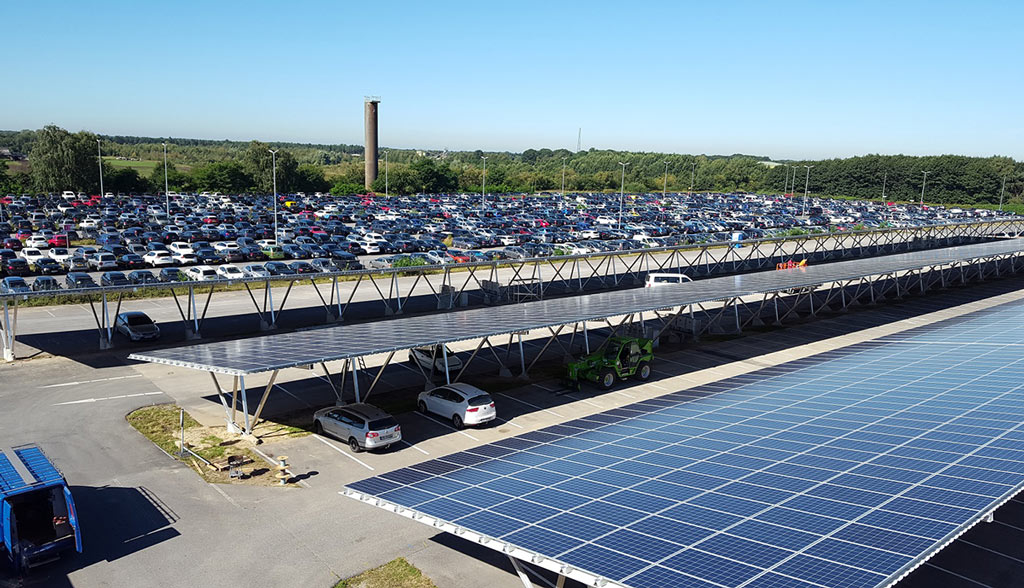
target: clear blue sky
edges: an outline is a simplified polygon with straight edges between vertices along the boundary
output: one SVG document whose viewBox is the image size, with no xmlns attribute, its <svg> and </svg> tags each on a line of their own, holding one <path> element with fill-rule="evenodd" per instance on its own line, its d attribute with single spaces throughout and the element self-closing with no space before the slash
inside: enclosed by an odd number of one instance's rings
<svg viewBox="0 0 1024 588">
<path fill-rule="evenodd" d="M 362 144 L 362 96 L 381 95 L 380 135 L 383 146 L 520 151 L 529 147 L 575 148 L 579 126 L 585 147 L 692 153 L 750 153 L 782 158 L 838 157 L 868 153 L 1007 155 L 1024 160 L 1022 1 L 755 2 L 557 2 L 251 1 L 97 2 L 32 0 L 0 2 L 5 57 L 0 86 L 0 129 L 38 128 L 47 123 L 108 134 Z"/>
</svg>

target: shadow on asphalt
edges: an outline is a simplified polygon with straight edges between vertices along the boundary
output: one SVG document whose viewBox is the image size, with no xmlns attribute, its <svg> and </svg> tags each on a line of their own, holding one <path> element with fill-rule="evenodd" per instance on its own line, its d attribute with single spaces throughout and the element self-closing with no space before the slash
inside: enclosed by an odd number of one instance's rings
<svg viewBox="0 0 1024 588">
<path fill-rule="evenodd" d="M 68 577 L 73 572 L 101 562 L 111 562 L 133 554 L 180 535 L 172 525 L 178 520 L 178 516 L 145 487 L 111 487 L 72 486 L 71 490 L 77 507 L 82 533 L 83 552 L 66 554 L 58 561 L 35 569 L 27 576 L 20 579 L 11 575 L 8 567 L 0 565 L 0 588 L 17 587 L 58 587 L 73 586 Z"/>
</svg>

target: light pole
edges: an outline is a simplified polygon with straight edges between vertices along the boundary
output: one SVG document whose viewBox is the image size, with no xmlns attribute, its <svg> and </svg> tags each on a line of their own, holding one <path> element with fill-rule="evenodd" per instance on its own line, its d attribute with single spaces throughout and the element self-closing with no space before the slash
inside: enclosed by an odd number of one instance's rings
<svg viewBox="0 0 1024 588">
<path fill-rule="evenodd" d="M 815 166 L 809 166 L 805 165 L 806 170 L 805 187 L 805 193 L 803 205 L 803 213 L 806 217 L 807 211 L 807 201 L 809 189 L 809 170 Z"/>
<path fill-rule="evenodd" d="M 883 177 L 882 196 L 883 203 L 885 200 L 885 194 L 887 179 L 887 169 L 884 173 Z"/>
<path fill-rule="evenodd" d="M 618 220 L 618 228 L 621 232 L 622 226 L 621 222 L 622 220 L 623 205 L 624 195 L 624 174 L 626 166 L 630 164 L 628 163 L 619 162 L 619 164 L 622 168 L 621 182 L 620 187 L 620 206 Z"/>
<path fill-rule="evenodd" d="M 665 200 L 667 192 L 667 176 L 669 161 L 664 161 L 665 167 L 664 181 L 663 188 L 663 200 Z"/>
<path fill-rule="evenodd" d="M 276 156 L 277 150 L 271 150 L 267 149 L 272 155 L 272 167 L 273 189 L 274 194 L 273 197 L 273 214 L 274 236 L 274 243 L 275 245 L 279 244 L 278 223 L 277 206 L 278 196 L 277 198 L 276 177 Z"/>
<path fill-rule="evenodd" d="M 385 185 L 386 193 L 385 195 L 387 199 L 389 196 L 388 173 L 388 157 L 389 151 L 384 151 L 385 167 Z"/>
<path fill-rule="evenodd" d="M 1003 211 L 1003 200 L 1005 189 L 1005 185 L 1007 176 L 1008 175 L 1004 174 L 1002 182 L 1002 186 L 1000 194 L 999 211 Z"/>
<path fill-rule="evenodd" d="M 100 191 L 100 195 L 101 199 L 104 196 L 103 179 L 102 158 L 101 151 L 101 141 L 98 137 L 97 140 L 98 163 L 99 169 Z"/>
<path fill-rule="evenodd" d="M 561 195 L 564 200 L 565 197 L 565 182 L 566 162 L 567 158 L 563 157 L 562 180 Z"/>
<path fill-rule="evenodd" d="M 486 207 L 486 162 L 488 158 L 487 156 L 480 156 L 483 160 L 483 166 L 482 189 L 482 208 Z"/>
<path fill-rule="evenodd" d="M 785 197 L 786 191 L 788 187 L 789 179 L 789 164 L 782 164 L 784 171 L 784 186 L 782 196 Z"/>
<path fill-rule="evenodd" d="M 696 163 L 696 161 L 691 162 L 691 179 L 689 191 L 687 196 L 692 196 L 692 193 L 694 185 L 694 178 Z"/>
<path fill-rule="evenodd" d="M 163 142 L 164 167 L 165 183 L 165 213 L 169 222 L 170 218 L 169 197 L 168 167 L 167 162 L 167 143 Z"/>
<path fill-rule="evenodd" d="M 920 207 L 923 211 L 923 202 L 927 175 L 931 172 L 927 171 L 923 171 L 923 178 L 921 194 Z"/>
</svg>

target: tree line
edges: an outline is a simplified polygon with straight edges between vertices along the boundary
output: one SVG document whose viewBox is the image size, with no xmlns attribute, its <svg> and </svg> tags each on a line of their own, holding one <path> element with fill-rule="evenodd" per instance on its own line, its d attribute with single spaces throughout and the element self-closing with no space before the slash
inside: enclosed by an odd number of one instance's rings
<svg viewBox="0 0 1024 588">
<path fill-rule="evenodd" d="M 813 161 L 773 161 L 764 156 L 748 155 L 711 156 L 604 150 L 528 149 L 521 153 L 470 151 L 423 153 L 415 150 L 391 149 L 380 153 L 380 175 L 372 186 L 374 192 L 395 194 L 481 192 L 485 181 L 487 193 L 514 193 L 562 190 L 596 192 L 698 191 L 779 193 L 808 191 L 817 195 L 880 199 L 917 200 L 926 171 L 925 201 L 934 203 L 996 204 L 1002 195 L 1007 202 L 1019 202 L 1024 188 L 1024 164 L 1008 157 L 874 155 Z M 330 191 L 337 195 L 363 193 L 364 169 L 361 146 L 168 139 L 167 183 L 170 190 L 272 193 L 275 149 L 278 193 Z M 133 168 L 102 163 L 105 191 L 143 193 L 164 190 L 163 140 L 158 138 L 97 135 L 86 131 L 73 133 L 52 125 L 36 131 L 0 131 L 0 146 L 29 155 L 28 173 L 8 173 L 0 165 L 0 193 L 77 190 L 95 193 L 100 187 L 95 140 L 100 139 L 104 155 L 159 162 L 150 175 L 142 176 Z"/>
</svg>

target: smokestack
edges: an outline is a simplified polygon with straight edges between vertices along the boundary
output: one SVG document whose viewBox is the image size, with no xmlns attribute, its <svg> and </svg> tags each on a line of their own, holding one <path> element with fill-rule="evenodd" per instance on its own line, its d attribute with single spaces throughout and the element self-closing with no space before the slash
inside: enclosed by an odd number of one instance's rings
<svg viewBox="0 0 1024 588">
<path fill-rule="evenodd" d="M 379 96 L 365 96 L 364 113 L 365 139 L 364 151 L 365 165 L 365 188 L 370 189 L 373 182 L 378 177 L 378 105 L 380 101 Z"/>
</svg>

